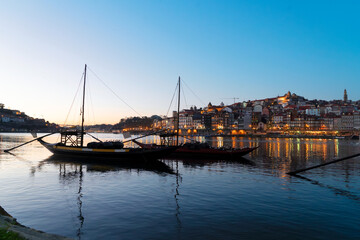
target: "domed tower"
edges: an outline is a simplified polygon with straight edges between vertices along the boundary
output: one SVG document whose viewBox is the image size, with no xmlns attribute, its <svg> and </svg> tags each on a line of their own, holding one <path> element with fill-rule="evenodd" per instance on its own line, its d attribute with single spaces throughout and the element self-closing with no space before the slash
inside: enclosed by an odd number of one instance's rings
<svg viewBox="0 0 360 240">
<path fill-rule="evenodd" d="M 347 102 L 348 100 L 347 92 L 345 88 L 344 93 L 344 102 Z"/>
<path fill-rule="evenodd" d="M 291 96 L 291 92 L 289 90 L 288 93 L 284 96 L 287 96 L 285 97 L 289 99 Z"/>
</svg>

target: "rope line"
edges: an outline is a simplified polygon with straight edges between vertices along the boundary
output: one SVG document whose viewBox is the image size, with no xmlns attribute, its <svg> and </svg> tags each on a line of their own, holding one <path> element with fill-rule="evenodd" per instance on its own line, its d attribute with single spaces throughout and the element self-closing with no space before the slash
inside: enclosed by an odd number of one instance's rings
<svg viewBox="0 0 360 240">
<path fill-rule="evenodd" d="M 205 107 L 207 105 L 198 97 L 186 83 L 184 80 L 181 80 L 184 84 L 192 93 Z"/>
<path fill-rule="evenodd" d="M 83 81 L 84 73 L 83 73 L 80 80 L 77 90 L 72 102 L 68 113 L 63 125 L 65 125 L 67 121 L 70 114 L 72 108 L 74 104 L 76 97 L 78 94 L 82 81 Z"/>
<path fill-rule="evenodd" d="M 101 80 L 99 76 L 98 78 L 98 76 L 93 70 L 88 67 L 88 68 L 95 76 L 107 89 L 108 87 L 108 91 L 109 89 L 117 98 L 131 109 L 138 115 L 141 117 L 143 116 L 139 113 L 127 103 L 121 98 L 109 87 L 108 86 L 102 79 Z"/>
<path fill-rule="evenodd" d="M 87 90 L 88 88 L 88 94 L 89 92 L 88 96 L 90 104 L 91 107 L 89 108 L 88 106 L 88 111 L 87 111 L 89 116 L 90 116 L 92 112 L 93 117 L 92 115 L 93 119 L 93 124 L 95 125 L 96 120 L 95 117 L 94 107 L 92 98 L 91 87 L 91 81 L 88 81 Z"/>
<path fill-rule="evenodd" d="M 184 99 L 185 105 L 187 108 L 188 106 L 187 101 L 185 95 L 184 88 L 182 88 L 181 91 L 182 94 Z"/>
<path fill-rule="evenodd" d="M 176 91 L 178 87 L 178 82 L 177 84 L 174 91 L 170 104 L 167 112 L 166 116 L 168 116 L 168 114 L 172 105 L 176 92 Z"/>
</svg>

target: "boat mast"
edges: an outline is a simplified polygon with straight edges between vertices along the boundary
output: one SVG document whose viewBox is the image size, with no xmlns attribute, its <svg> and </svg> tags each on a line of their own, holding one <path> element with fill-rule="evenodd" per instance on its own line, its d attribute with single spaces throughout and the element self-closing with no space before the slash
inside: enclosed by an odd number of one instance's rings
<svg viewBox="0 0 360 240">
<path fill-rule="evenodd" d="M 82 111 L 82 116 L 81 133 L 81 147 L 83 147 L 84 133 L 84 119 L 85 113 L 84 115 L 85 108 L 84 110 L 85 102 L 85 93 L 86 77 L 87 65 L 85 64 L 84 78 L 83 93 Z"/>
<path fill-rule="evenodd" d="M 179 75 L 178 84 L 178 104 L 177 119 L 177 128 L 176 126 L 177 130 L 176 143 L 177 147 L 179 144 L 179 118 L 180 102 L 180 77 Z"/>
</svg>

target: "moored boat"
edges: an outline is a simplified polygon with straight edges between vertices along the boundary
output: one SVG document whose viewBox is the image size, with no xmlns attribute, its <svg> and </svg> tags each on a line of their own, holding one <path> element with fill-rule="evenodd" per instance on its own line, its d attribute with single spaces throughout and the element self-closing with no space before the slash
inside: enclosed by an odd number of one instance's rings
<svg viewBox="0 0 360 240">
<path fill-rule="evenodd" d="M 159 149 L 163 147 L 168 146 L 174 145 L 179 147 L 169 156 L 169 158 L 182 159 L 196 159 L 229 160 L 235 160 L 253 151 L 259 147 L 250 147 L 238 149 L 218 148 L 212 148 L 206 143 L 192 142 L 194 143 L 186 143 L 182 145 L 179 145 L 179 128 L 180 96 L 180 78 L 179 76 L 178 85 L 178 102 L 176 122 L 176 131 L 165 133 L 159 134 L 161 141 L 161 145 L 151 144 L 145 144 L 140 142 L 133 139 L 132 141 L 144 149 Z"/>
<path fill-rule="evenodd" d="M 259 147 L 251 147 L 253 148 L 248 147 L 239 149 L 215 148 L 210 147 L 207 143 L 187 143 L 180 146 L 173 152 L 169 156 L 169 158 L 182 159 L 215 159 L 228 160 L 230 159 L 235 160 L 253 151 Z M 151 144 L 145 144 L 135 140 L 131 140 L 144 149 L 160 149 L 165 146 Z"/>
<path fill-rule="evenodd" d="M 117 161 L 148 161 L 163 158 L 177 149 L 177 147 L 171 146 L 166 146 L 154 149 L 130 148 L 125 148 L 123 143 L 118 141 L 103 142 L 95 137 L 89 134 L 88 135 L 98 141 L 89 143 L 85 147 L 84 142 L 84 135 L 86 134 L 84 130 L 85 90 L 87 65 L 85 65 L 83 91 L 83 95 L 81 113 L 82 118 L 81 123 L 81 129 L 67 131 L 67 130 L 60 132 L 61 136 L 61 141 L 55 144 L 49 143 L 43 140 L 44 136 L 36 139 L 54 155 L 65 155 L 73 157 L 83 157 L 87 158 L 98 159 L 102 161 L 106 160 Z"/>
<path fill-rule="evenodd" d="M 82 157 L 94 159 L 98 159 L 103 161 L 107 160 L 112 161 L 146 161 L 159 159 L 163 158 L 171 153 L 176 150 L 176 147 L 165 147 L 154 149 L 130 148 L 93 148 L 77 146 L 69 146 L 57 143 L 54 144 L 48 143 L 41 139 L 37 140 L 46 148 L 55 155 L 64 155 L 74 157 Z"/>
</svg>

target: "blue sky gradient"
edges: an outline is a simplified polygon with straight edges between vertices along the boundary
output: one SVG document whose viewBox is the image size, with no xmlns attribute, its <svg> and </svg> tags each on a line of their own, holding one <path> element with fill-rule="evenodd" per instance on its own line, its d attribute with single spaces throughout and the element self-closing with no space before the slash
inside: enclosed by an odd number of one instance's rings
<svg viewBox="0 0 360 240">
<path fill-rule="evenodd" d="M 119 96 L 142 115 L 166 114 L 179 75 L 202 101 L 185 88 L 186 103 L 181 104 L 183 108 L 193 105 L 200 107 L 209 102 L 216 104 L 223 102 L 227 104 L 232 103 L 231 97 L 237 97 L 240 101 L 272 97 L 291 91 L 310 99 L 341 99 L 346 87 L 350 99 L 359 100 L 360 80 L 360 1 L 229 1 L 194 0 L 164 1 L 157 0 L 99 1 L 0 1 L 0 77 L 2 84 L 0 91 L 0 101 L 9 107 L 21 110 L 32 116 L 43 117 L 52 122 L 63 123 L 75 94 L 85 63 Z M 89 73 L 89 79 L 91 100 L 87 98 L 90 114 L 88 123 L 116 123 L 121 117 L 138 115 L 125 104 L 120 101 Z M 73 121 L 77 122 L 80 103 L 75 101 Z"/>
</svg>

